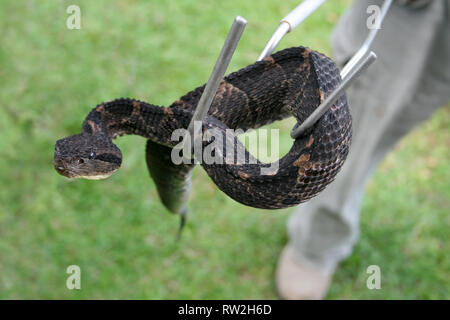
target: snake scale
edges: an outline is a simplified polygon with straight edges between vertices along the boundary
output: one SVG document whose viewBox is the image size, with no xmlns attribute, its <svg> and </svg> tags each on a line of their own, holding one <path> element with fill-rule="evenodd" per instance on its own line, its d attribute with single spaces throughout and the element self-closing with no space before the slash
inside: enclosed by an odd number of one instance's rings
<svg viewBox="0 0 450 320">
<path fill-rule="evenodd" d="M 121 151 L 111 140 L 123 135 L 135 134 L 147 138 L 146 159 L 150 174 L 155 183 L 162 202 L 171 212 L 185 213 L 185 204 L 190 188 L 191 171 L 196 164 L 185 164 L 175 165 L 171 160 L 171 150 L 179 142 L 170 140 L 174 129 L 187 128 L 203 91 L 203 86 L 188 93 L 168 107 L 160 107 L 133 99 L 118 99 L 100 104 L 89 113 L 82 125 L 82 132 L 57 141 L 55 148 L 54 165 L 58 173 L 70 178 L 100 179 L 108 177 L 120 167 L 122 160 Z M 331 59 L 320 53 L 304 47 L 295 47 L 283 50 L 225 77 L 222 81 L 207 116 L 203 122 L 203 131 L 213 128 L 224 133 L 228 128 L 245 130 L 259 127 L 293 115 L 301 124 L 341 81 L 338 68 Z M 246 159 L 253 159 L 256 163 L 241 161 L 206 164 L 201 164 L 218 188 L 238 202 L 256 208 L 277 209 L 295 205 L 314 197 L 332 181 L 345 161 L 351 143 L 352 121 L 345 95 L 342 95 L 313 127 L 295 140 L 289 152 L 279 160 L 279 170 L 270 174 L 261 175 L 261 168 L 271 166 L 256 160 L 245 150 Z M 237 138 L 224 137 L 226 144 L 233 144 L 235 148 L 244 148 Z M 222 150 L 216 150 L 218 157 L 225 157 Z M 206 138 L 203 147 L 212 142 Z"/>
</svg>

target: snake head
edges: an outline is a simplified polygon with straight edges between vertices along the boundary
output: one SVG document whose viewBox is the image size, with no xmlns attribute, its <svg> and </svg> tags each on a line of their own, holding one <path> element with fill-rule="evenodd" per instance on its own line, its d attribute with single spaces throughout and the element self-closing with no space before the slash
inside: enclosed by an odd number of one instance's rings
<svg viewBox="0 0 450 320">
<path fill-rule="evenodd" d="M 120 167 L 122 160 L 122 155 L 120 149 L 112 143 L 111 139 L 105 135 L 101 134 L 92 134 L 83 133 L 67 137 L 57 141 L 55 146 L 54 161 L 54 167 L 58 173 L 69 178 L 82 178 L 95 180 L 107 178 L 111 175 Z"/>
</svg>

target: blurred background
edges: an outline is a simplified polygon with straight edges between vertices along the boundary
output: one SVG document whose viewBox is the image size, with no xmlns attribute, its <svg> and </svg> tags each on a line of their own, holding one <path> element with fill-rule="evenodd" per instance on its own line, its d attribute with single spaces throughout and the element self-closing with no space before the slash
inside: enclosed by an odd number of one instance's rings
<svg viewBox="0 0 450 320">
<path fill-rule="evenodd" d="M 191 213 L 181 242 L 175 241 L 179 220 L 162 207 L 146 167 L 144 158 L 145 138 L 129 136 L 115 140 L 125 156 L 122 168 L 109 179 L 102 181 L 69 181 L 56 173 L 52 163 L 55 140 L 79 132 L 84 117 L 98 103 L 120 97 L 132 97 L 165 107 L 207 80 L 235 15 L 243 15 L 249 22 L 228 70 L 234 71 L 254 62 L 281 18 L 298 4 L 299 0 L 219 1 L 124 1 L 62 1 L 2 0 L 0 4 L 0 185 L 0 299 L 102 299 L 191 299 L 276 299 L 274 273 L 279 253 L 287 241 L 286 221 L 293 209 L 268 211 L 246 207 L 230 199 L 215 186 L 200 166 L 195 169 L 189 206 Z M 450 278 L 449 238 L 450 184 L 450 109 L 447 105 L 403 140 L 384 161 L 369 184 L 362 211 L 361 238 L 352 255 L 336 272 L 328 299 L 354 299 L 449 298 Z M 330 55 L 329 37 L 333 26 L 350 2 L 345 0 L 327 2 L 283 41 L 278 49 L 303 45 Z M 373 263 L 382 266 L 382 290 L 368 290 L 366 268 Z M 81 7 L 81 30 L 70 30 L 66 28 L 67 8 L 71 3 Z M 289 133 L 294 121 L 290 119 L 272 125 L 282 130 L 280 137 L 282 153 L 288 152 L 292 142 Z M 68 290 L 66 268 L 73 264 L 81 266 L 81 290 Z"/>
</svg>

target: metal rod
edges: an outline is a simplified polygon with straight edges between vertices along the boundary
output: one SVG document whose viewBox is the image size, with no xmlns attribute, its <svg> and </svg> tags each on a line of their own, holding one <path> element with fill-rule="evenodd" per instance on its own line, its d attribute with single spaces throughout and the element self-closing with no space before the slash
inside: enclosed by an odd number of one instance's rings
<svg viewBox="0 0 450 320">
<path fill-rule="evenodd" d="M 272 36 L 259 56 L 257 61 L 260 61 L 271 54 L 285 35 L 289 32 L 293 30 L 321 5 L 327 0 L 305 0 L 280 21 L 280 24 Z"/>
<path fill-rule="evenodd" d="M 305 0 L 285 17 L 280 21 L 289 23 L 290 27 L 291 27 L 289 31 L 293 30 L 321 5 L 327 0 Z"/>
<path fill-rule="evenodd" d="M 281 23 L 276 30 L 268 42 L 260 55 L 257 60 L 257 61 L 261 61 L 262 60 L 271 54 L 277 46 L 283 37 L 288 33 L 290 28 L 289 24 L 285 22 L 281 22 Z"/>
<path fill-rule="evenodd" d="M 194 121 L 202 121 L 206 115 L 211 105 L 221 81 L 223 78 L 227 68 L 235 50 L 247 23 L 247 20 L 240 16 L 236 16 L 226 39 L 212 72 L 203 92 L 195 111 L 188 128 L 188 132 L 190 133 L 192 138 L 194 138 Z"/>
<path fill-rule="evenodd" d="M 359 61 L 350 72 L 334 90 L 310 116 L 299 126 L 291 132 L 291 137 L 295 139 L 301 135 L 304 131 L 313 126 L 320 117 L 332 106 L 334 102 L 344 94 L 344 92 L 359 75 L 371 64 L 376 60 L 376 55 L 372 50 L 364 59 Z"/>
<path fill-rule="evenodd" d="M 373 41 L 374 41 L 376 35 L 378 31 L 381 27 L 382 22 L 388 11 L 392 3 L 392 0 L 385 0 L 380 11 L 380 15 L 376 20 L 376 24 L 372 30 L 369 33 L 363 44 L 357 52 L 353 56 L 344 67 L 341 71 L 341 78 L 345 78 L 347 75 L 353 68 L 366 54 L 369 50 Z"/>
<path fill-rule="evenodd" d="M 312 126 L 331 106 L 343 93 L 345 90 L 353 81 L 358 76 L 372 63 L 376 60 L 376 56 L 372 51 L 367 55 L 381 25 L 391 5 L 393 0 L 385 0 L 380 11 L 380 15 L 376 18 L 376 24 L 370 32 L 362 45 L 340 72 L 341 77 L 343 80 L 341 83 L 309 117 L 303 121 L 303 123 L 294 130 L 292 130 L 291 135 L 294 139 L 301 135 L 304 131 Z"/>
</svg>

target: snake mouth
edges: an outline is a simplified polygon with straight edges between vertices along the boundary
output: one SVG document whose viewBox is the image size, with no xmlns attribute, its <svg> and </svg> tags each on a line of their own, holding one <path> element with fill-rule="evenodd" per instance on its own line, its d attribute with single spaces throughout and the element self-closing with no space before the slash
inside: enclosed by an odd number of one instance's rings
<svg viewBox="0 0 450 320">
<path fill-rule="evenodd" d="M 86 172 L 81 173 L 78 173 L 68 169 L 65 165 L 59 163 L 55 163 L 54 167 L 57 172 L 61 175 L 66 177 L 70 179 L 78 179 L 80 178 L 90 180 L 100 180 L 105 179 L 111 176 L 113 173 L 117 171 L 117 169 L 115 170 L 110 171 L 106 173 L 98 173 L 86 174 Z"/>
<path fill-rule="evenodd" d="M 75 177 L 77 178 L 81 178 L 89 180 L 102 180 L 107 178 L 111 176 L 116 170 L 103 174 L 91 175 L 82 175 Z"/>
</svg>

